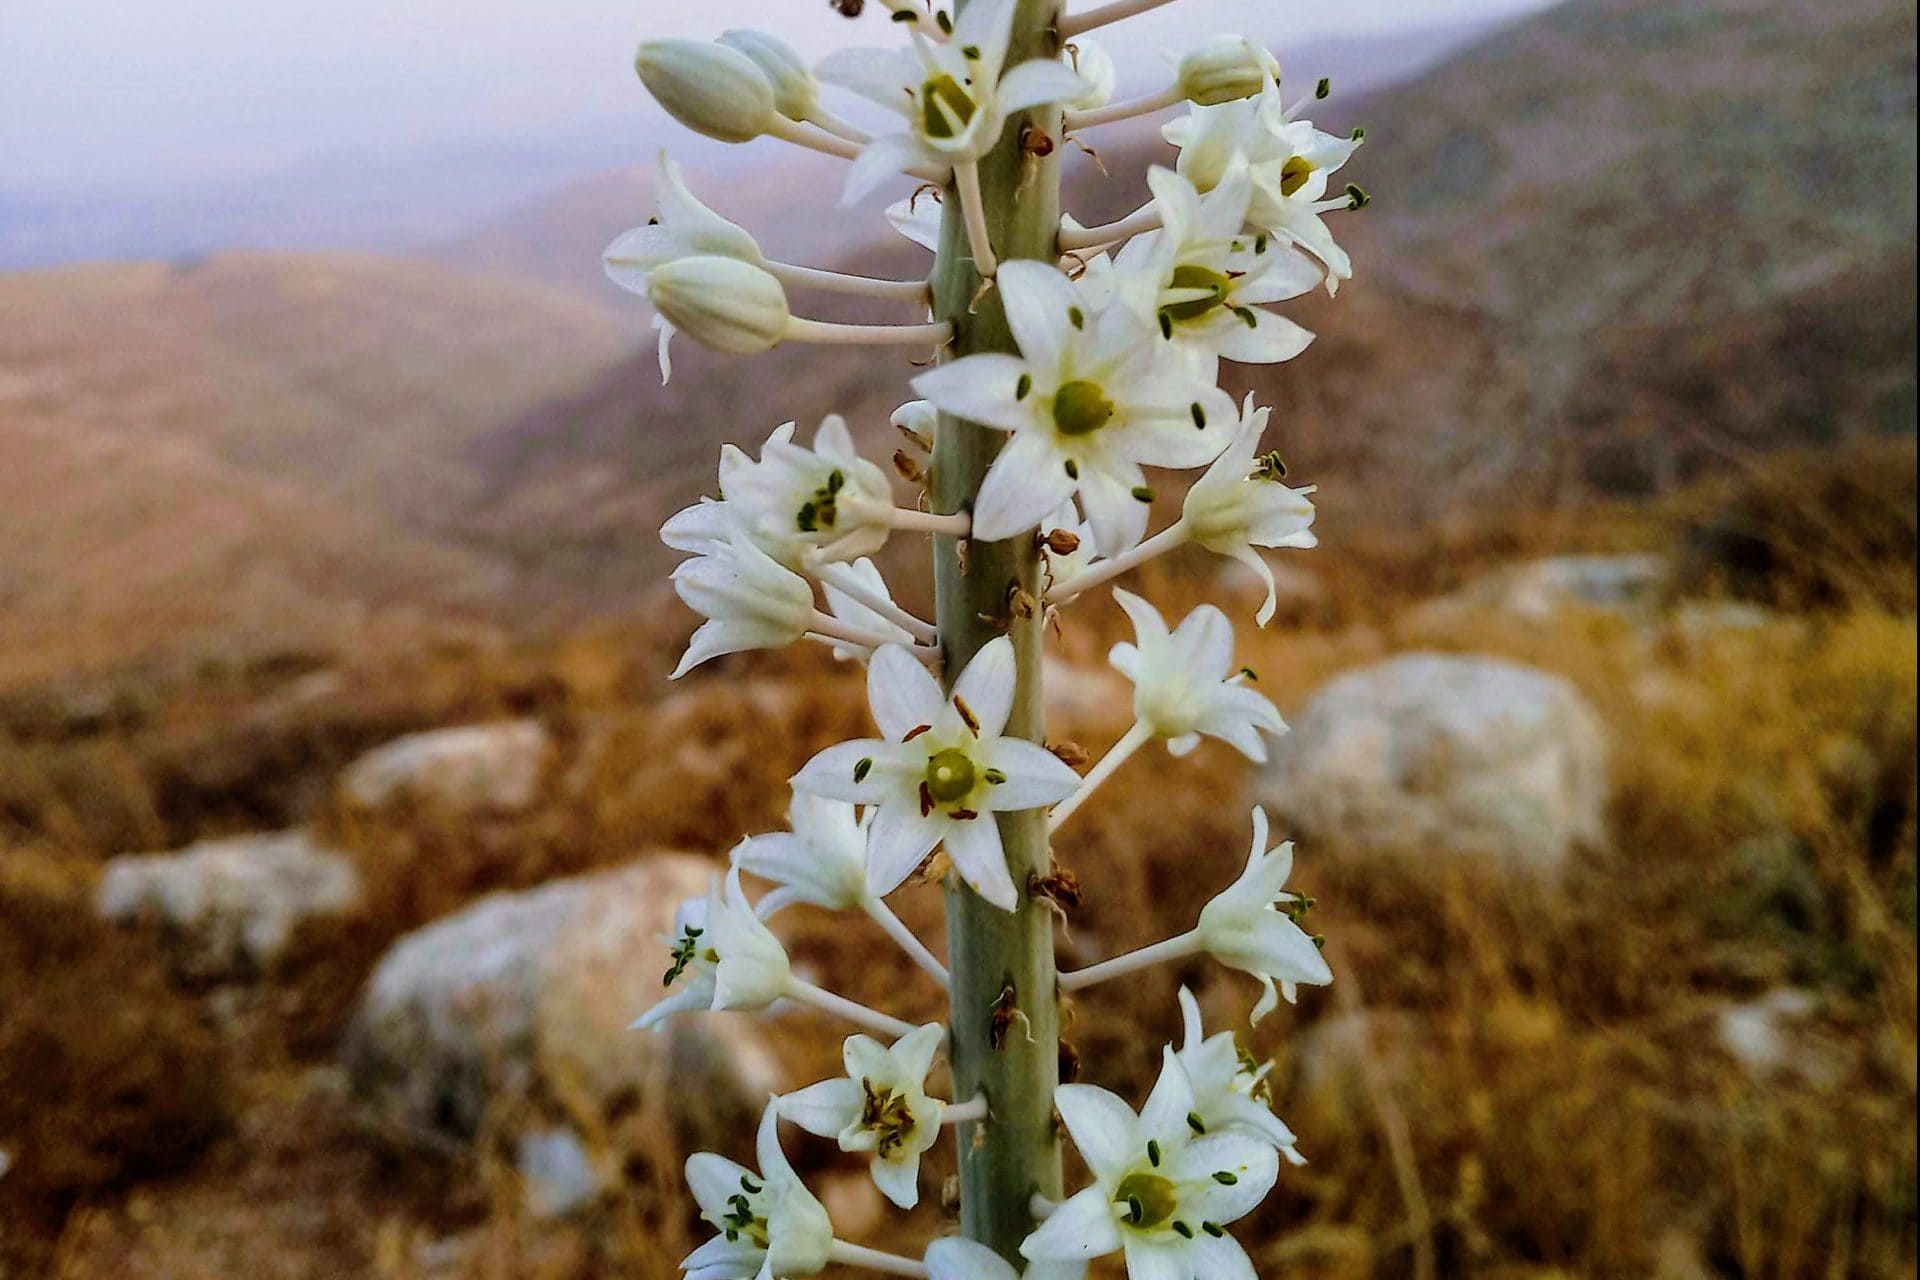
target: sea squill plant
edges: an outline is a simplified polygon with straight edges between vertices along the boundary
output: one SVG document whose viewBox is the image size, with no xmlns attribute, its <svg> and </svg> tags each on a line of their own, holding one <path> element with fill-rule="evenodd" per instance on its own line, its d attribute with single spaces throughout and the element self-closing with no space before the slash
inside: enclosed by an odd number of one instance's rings
<svg viewBox="0 0 1920 1280">
<path fill-rule="evenodd" d="M 1330 185 L 1361 139 L 1325 134 L 1304 117 L 1327 82 L 1285 104 L 1278 60 L 1251 39 L 1224 35 L 1175 54 L 1164 90 L 1113 102 L 1113 62 L 1086 34 L 1169 1 L 1121 0 L 1070 13 L 1059 0 L 839 0 L 841 13 L 878 12 L 892 47 L 846 49 L 812 68 L 774 34 L 730 30 L 711 43 L 660 39 L 639 50 L 638 74 L 670 116 L 699 133 L 733 143 L 767 135 L 848 160 L 844 204 L 894 183 L 913 192 L 887 210 L 892 227 L 935 253 L 926 279 L 874 279 L 770 260 L 750 233 L 702 203 L 663 157 L 655 216 L 608 248 L 609 275 L 654 304 L 664 378 L 674 334 L 739 355 L 794 341 L 904 346 L 928 365 L 892 422 L 931 452 L 918 502 L 897 506 L 889 473 L 859 455 L 847 424 L 831 416 L 802 444 L 791 422 L 773 429 L 756 456 L 728 444 L 719 461 L 719 491 L 668 520 L 663 539 L 691 556 L 673 576 L 680 597 L 705 618 L 675 676 L 722 654 L 813 639 L 865 665 L 874 736 L 827 747 L 792 777 L 791 830 L 745 839 L 708 896 L 682 906 L 665 971 L 668 993 L 639 1022 L 800 1001 L 850 1022 L 842 1075 L 771 1100 L 758 1130 L 756 1170 L 702 1153 L 686 1174 L 712 1236 L 681 1263 L 691 1280 L 793 1280 L 835 1264 L 933 1280 L 1064 1280 L 1103 1254 L 1122 1253 L 1131 1280 L 1235 1280 L 1255 1273 L 1232 1229 L 1302 1157 L 1293 1132 L 1270 1110 L 1265 1073 L 1228 1032 L 1206 1036 L 1192 995 L 1181 991 L 1182 1046 L 1166 1046 L 1159 1081 L 1138 1107 L 1101 1087 L 1058 1081 L 1062 996 L 1154 963 L 1202 954 L 1261 983 L 1254 1021 L 1333 974 L 1300 921 L 1310 903 L 1288 890 L 1292 844 L 1269 846 L 1267 816 L 1255 808 L 1245 868 L 1184 934 L 1073 972 L 1057 973 L 1046 883 L 1069 821 L 1132 756 L 1158 739 L 1173 754 L 1230 747 L 1258 760 L 1286 725 L 1236 666 L 1228 616 L 1205 605 L 1171 626 L 1146 599 L 1113 589 L 1137 636 L 1111 654 L 1134 688 L 1135 726 L 1083 775 L 1047 745 L 1041 707 L 1043 636 L 1070 603 L 1185 541 L 1240 560 L 1272 582 L 1259 548 L 1314 546 L 1312 488 L 1289 487 L 1277 454 L 1260 452 L 1268 409 L 1234 402 L 1216 386 L 1219 362 L 1272 363 L 1300 356 L 1313 337 L 1275 307 L 1352 274 L 1324 216 L 1367 203 L 1358 187 Z M 957 1128 L 960 1231 L 914 1257 L 845 1242 L 783 1154 L 782 1124 L 868 1158 L 877 1188 L 902 1209 L 919 1202 L 922 1156 Z M 869 915 L 950 998 L 949 1023 L 915 1026 L 814 985 L 793 972 L 767 918 L 794 903 Z M 1059 167 L 1066 144 L 1104 125 L 1164 110 L 1176 164 L 1151 170 L 1147 201 L 1118 222 L 1088 227 L 1061 213 Z M 871 558 L 895 535 L 931 537 L 937 601 L 930 621 L 895 600 Z M 945 883 L 949 956 L 943 964 L 885 903 L 918 873 Z M 859 294 L 901 307 L 899 324 L 854 326 L 795 315 L 791 294 Z M 1149 536 L 1150 468 L 1196 471 L 1177 521 Z M 877 106 L 869 129 L 827 105 L 830 86 Z M 1063 1131 L 1092 1174 L 1085 1187 L 1063 1186 Z M 946 1057 L 953 1096 L 929 1092 Z M 745 876 L 774 886 L 752 902 Z"/>
</svg>

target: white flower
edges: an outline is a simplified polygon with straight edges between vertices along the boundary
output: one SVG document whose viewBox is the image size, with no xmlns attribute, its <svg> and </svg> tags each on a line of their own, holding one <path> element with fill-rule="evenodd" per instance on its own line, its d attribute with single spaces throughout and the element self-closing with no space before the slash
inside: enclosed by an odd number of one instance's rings
<svg viewBox="0 0 1920 1280">
<path fill-rule="evenodd" d="M 739 50 L 718 44 L 682 39 L 649 40 L 640 47 L 635 67 L 644 85 L 670 116 L 686 127 L 705 136 L 733 144 L 748 141 L 763 134 L 776 117 L 774 88 L 754 61 Z"/>
<path fill-rule="evenodd" d="M 1291 488 L 1280 481 L 1284 470 L 1275 455 L 1256 461 L 1255 452 L 1268 420 L 1269 409 L 1255 407 L 1251 392 L 1244 402 L 1240 418 L 1229 447 L 1187 491 L 1181 520 L 1191 540 L 1214 552 L 1231 557 L 1252 569 L 1266 585 L 1266 596 L 1257 614 L 1258 625 L 1266 626 L 1276 609 L 1275 585 L 1271 569 L 1253 547 L 1310 548 L 1318 544 L 1311 527 L 1316 513 L 1309 499 L 1315 487 Z"/>
<path fill-rule="evenodd" d="M 943 214 L 942 202 L 936 193 L 922 190 L 889 206 L 886 211 L 888 222 L 898 234 L 928 250 L 937 253 L 939 249 Z"/>
<path fill-rule="evenodd" d="M 1110 650 L 1109 663 L 1135 684 L 1134 706 L 1137 720 L 1155 736 L 1168 738 L 1167 749 L 1177 757 L 1192 751 L 1204 734 L 1225 741 L 1258 763 L 1267 759 L 1262 732 L 1278 736 L 1287 728 L 1271 702 L 1259 692 L 1234 681 L 1233 628 L 1219 609 L 1207 604 L 1194 609 L 1170 634 L 1159 612 L 1149 602 L 1120 588 L 1112 593 L 1134 624 L 1138 644 L 1118 643 Z"/>
<path fill-rule="evenodd" d="M 1117 66 L 1104 46 L 1084 36 L 1076 36 L 1062 50 L 1061 59 L 1078 75 L 1085 89 L 1078 97 L 1062 100 L 1061 105 L 1069 111 L 1089 111 L 1104 106 L 1112 100 L 1117 84 Z"/>
<path fill-rule="evenodd" d="M 1081 517 L 1071 500 L 1063 503 L 1040 523 L 1047 586 L 1049 590 L 1062 587 L 1087 569 L 1097 559 L 1097 546 L 1091 530 Z M 1063 550 L 1056 547 L 1071 543 L 1071 549 Z M 1054 538 L 1055 534 L 1064 534 L 1065 538 Z"/>
<path fill-rule="evenodd" d="M 915 27 L 909 31 L 912 46 L 906 50 L 848 49 L 830 56 L 817 68 L 820 79 L 848 88 L 902 115 L 897 131 L 878 135 L 867 145 L 848 172 L 843 200 L 851 202 L 871 191 L 891 175 L 923 164 L 942 169 L 983 156 L 997 143 L 1007 117 L 1036 106 L 1078 96 L 1086 86 L 1064 63 L 1051 59 L 1033 59 L 1002 74 L 1015 10 L 1014 0 L 973 0 L 957 18 L 949 40 L 933 40 Z"/>
<path fill-rule="evenodd" d="M 868 888 L 882 897 L 898 887 L 937 844 L 943 844 L 959 875 L 986 900 L 1010 912 L 1018 903 L 994 813 L 1043 807 L 1064 798 L 1078 787 L 1078 775 L 1041 746 L 1003 734 L 1014 700 L 1015 666 L 1012 642 L 1001 636 L 981 648 L 959 677 L 949 698 L 907 648 L 888 645 L 877 650 L 869 665 L 868 691 L 872 714 L 884 737 L 840 743 L 817 754 L 791 781 L 795 789 L 879 807 L 868 840 Z"/>
<path fill-rule="evenodd" d="M 706 1221 L 720 1233 L 681 1262 L 687 1280 L 770 1280 L 812 1276 L 826 1268 L 833 1241 L 833 1228 L 827 1212 L 799 1180 L 778 1143 L 778 1112 L 771 1103 L 764 1113 L 757 1132 L 758 1175 L 722 1156 L 701 1152 L 687 1159 L 686 1178 Z"/>
<path fill-rule="evenodd" d="M 935 1241 L 927 1247 L 924 1258 L 930 1280 L 1022 1280 L 1022 1276 L 1008 1263 L 983 1245 L 961 1238 L 949 1237 Z M 1023 1280 L 1084 1280 L 1086 1268 L 1082 1262 L 1054 1263 L 1032 1263 L 1025 1271 Z"/>
<path fill-rule="evenodd" d="M 1350 207 L 1351 200 L 1324 201 L 1329 179 L 1361 144 L 1358 137 L 1343 139 L 1319 131 L 1306 121 L 1290 121 L 1280 103 L 1277 84 L 1270 84 L 1256 97 L 1209 106 L 1195 106 L 1162 128 L 1164 139 L 1181 149 L 1177 169 L 1201 191 L 1209 191 L 1221 181 L 1238 156 L 1249 166 L 1254 190 L 1247 215 L 1254 224 L 1297 244 L 1325 264 L 1329 292 L 1351 275 L 1351 260 L 1335 241 L 1320 215 L 1331 208 Z"/>
<path fill-rule="evenodd" d="M 911 1210 L 919 1200 L 918 1176 L 921 1157 L 939 1138 L 946 1104 L 925 1093 L 925 1078 L 947 1035 L 944 1025 L 930 1024 L 916 1029 L 887 1048 L 866 1035 L 852 1035 L 843 1044 L 846 1077 L 824 1081 L 775 1100 L 781 1115 L 816 1136 L 836 1138 L 842 1151 L 872 1153 L 871 1172 L 877 1188 L 899 1207 Z"/>
<path fill-rule="evenodd" d="M 827 562 L 857 558 L 878 551 L 888 539 L 893 502 L 887 474 L 858 454 L 843 418 L 831 414 L 822 421 L 810 449 L 793 443 L 795 423 L 785 423 L 771 433 L 757 461 L 730 443 L 722 447 L 718 478 L 724 505 L 764 549 L 790 568 L 803 569 L 814 555 Z"/>
<path fill-rule="evenodd" d="M 1123 1250 L 1130 1280 L 1254 1280 L 1255 1273 L 1244 1251 L 1223 1229 L 1256 1207 L 1277 1180 L 1278 1161 L 1271 1143 L 1237 1131 L 1209 1132 L 1194 1111 L 1194 1094 L 1170 1047 L 1164 1051 L 1162 1075 L 1138 1117 L 1117 1095 L 1090 1085 L 1064 1085 L 1056 1093 L 1056 1108 L 1094 1176 L 1094 1183 L 1058 1207 L 1021 1246 L 1023 1256 L 1036 1261 L 1084 1260 Z"/>
<path fill-rule="evenodd" d="M 1074 283 L 1048 264 L 1019 260 L 1003 263 L 997 280 L 1008 322 L 1022 355 L 984 354 L 968 356 L 918 376 L 912 385 L 941 410 L 1015 435 L 989 468 L 973 510 L 974 536 L 992 542 L 1030 530 L 1077 491 L 1102 554 L 1114 555 L 1137 543 L 1145 529 L 1151 497 L 1140 466 L 1195 467 L 1211 461 L 1226 444 L 1233 402 L 1170 351 L 1149 322 L 1124 305 L 1094 311 Z"/>
<path fill-rule="evenodd" d="M 1243 363 L 1277 363 L 1297 357 L 1314 339 L 1309 331 L 1261 306 L 1301 296 L 1322 282 L 1323 272 L 1280 237 L 1244 230 L 1253 187 L 1247 165 L 1236 161 L 1214 188 L 1203 197 L 1185 177 L 1156 165 L 1147 178 L 1162 216 L 1162 230 L 1132 239 L 1121 252 L 1116 267 L 1137 306 L 1141 305 L 1163 335 L 1208 378 L 1215 377 L 1219 357 Z"/>
<path fill-rule="evenodd" d="M 1242 36 L 1225 35 L 1209 40 L 1176 59 L 1176 78 L 1185 99 L 1200 105 L 1213 105 L 1259 95 L 1268 83 L 1279 80 L 1279 63 L 1268 51 Z"/>
<path fill-rule="evenodd" d="M 651 1007 L 632 1025 L 637 1029 L 652 1029 L 676 1013 L 688 1010 L 760 1010 L 786 995 L 792 977 L 784 947 L 757 915 L 741 887 L 739 867 L 727 873 L 724 894 L 717 875 L 707 898 L 687 900 L 676 912 L 675 937 L 666 940 L 672 949 L 672 964 L 662 980 L 667 988 L 680 988 Z"/>
<path fill-rule="evenodd" d="M 1251 1018 L 1256 1023 L 1278 1006 L 1276 985 L 1290 1003 L 1296 999 L 1298 984 L 1327 985 L 1334 978 L 1316 942 L 1280 906 L 1297 902 L 1297 896 L 1282 889 L 1294 865 L 1291 841 L 1267 851 L 1268 821 L 1262 808 L 1253 808 L 1253 837 L 1248 863 L 1239 879 L 1203 907 L 1196 932 L 1202 947 L 1220 963 L 1258 977 L 1265 991 Z"/>
<path fill-rule="evenodd" d="M 911 645 L 915 638 L 889 617 L 850 595 L 828 577 L 821 577 L 821 584 L 828 601 L 828 610 L 835 617 L 856 627 L 864 634 L 883 636 L 893 643 Z M 870 558 L 862 558 L 836 571 L 850 577 L 869 594 L 892 603 L 891 593 L 879 570 Z M 832 652 L 838 660 L 866 662 L 874 651 L 868 646 L 836 638 L 832 641 Z"/>
<path fill-rule="evenodd" d="M 703 553 L 677 567 L 672 576 L 675 592 L 690 607 L 707 619 L 692 635 L 687 650 L 671 677 L 676 679 L 716 656 L 758 648 L 778 648 L 801 638 L 814 621 L 813 592 L 806 580 L 771 558 L 737 522 L 733 522 L 725 543 L 709 543 Z"/>
<path fill-rule="evenodd" d="M 780 114 L 796 121 L 808 119 L 818 106 L 818 83 L 799 54 L 784 42 L 767 32 L 750 29 L 733 29 L 723 33 L 716 42 L 742 53 L 756 65 L 766 78 L 773 93 L 774 107 Z"/>
<path fill-rule="evenodd" d="M 1297 1152 L 1295 1133 L 1273 1113 L 1267 1077 L 1272 1063 L 1255 1063 L 1230 1032 L 1220 1032 L 1209 1038 L 1204 1033 L 1199 1006 L 1191 992 L 1183 986 L 1178 993 L 1184 1021 L 1184 1041 L 1177 1055 L 1193 1088 L 1195 1113 L 1209 1132 L 1232 1130 L 1251 1133 L 1268 1140 L 1293 1166 L 1305 1165 L 1305 1159 Z"/>
<path fill-rule="evenodd" d="M 759 266 L 765 260 L 753 235 L 701 203 L 686 186 L 679 166 L 662 152 L 657 197 L 658 214 L 645 225 L 630 230 L 617 237 L 602 256 L 608 277 L 622 288 L 646 295 L 649 275 L 660 266 L 681 258 L 704 255 L 736 258 Z"/>
<path fill-rule="evenodd" d="M 808 903 L 832 910 L 848 910 L 860 906 L 867 897 L 865 869 L 867 830 L 854 805 L 796 791 L 791 797 L 788 812 L 790 830 L 749 837 L 736 846 L 731 855 L 734 865 L 779 886 L 760 899 L 756 911 L 763 920 L 792 903 Z"/>
<path fill-rule="evenodd" d="M 647 273 L 645 283 L 648 298 L 674 331 L 683 331 L 703 345 L 732 355 L 760 354 L 772 349 L 785 337 L 791 317 L 784 288 L 774 276 L 751 261 L 705 253 L 658 264 Z M 662 342 L 662 377 L 668 373 L 665 337 Z"/>
</svg>

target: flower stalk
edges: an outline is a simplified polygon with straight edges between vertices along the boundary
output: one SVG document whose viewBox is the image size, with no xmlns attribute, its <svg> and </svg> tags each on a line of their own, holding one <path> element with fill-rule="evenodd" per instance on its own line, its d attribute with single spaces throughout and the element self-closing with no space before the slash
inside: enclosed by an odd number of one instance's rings
<svg viewBox="0 0 1920 1280">
<path fill-rule="evenodd" d="M 1053 1095 L 1058 1082 L 1059 1028 L 1051 912 L 1023 892 L 1012 913 L 995 907 L 953 878 L 947 889 L 952 1000 L 951 1050 L 956 1097 L 985 1096 L 993 1118 L 962 1124 L 959 1133 L 962 1233 L 1013 1264 L 1033 1226 L 1030 1205 L 1035 1194 L 1057 1199 L 1063 1194 L 1060 1146 L 1053 1123 Z M 1014 606 L 1042 595 L 1038 547 L 1030 535 L 984 544 L 941 535 L 935 548 L 936 615 L 950 681 L 985 643 L 1003 634 L 1013 640 L 1017 673 L 1015 701 L 1006 732 L 1039 743 L 1045 742 L 1041 694 L 1041 610 Z M 1031 158 L 1021 144 L 1027 127 L 1059 137 L 1059 112 L 1041 107 L 1009 122 L 998 144 L 977 165 L 982 238 L 999 259 L 1053 259 L 1060 218 L 1058 154 Z M 935 314 L 954 325 L 949 357 L 1017 351 L 997 289 L 980 296 L 983 279 L 959 194 L 943 202 L 942 236 L 934 267 Z M 937 426 L 932 479 L 933 508 L 942 513 L 968 512 L 1005 435 L 944 413 Z M 997 815 L 1011 876 L 1018 887 L 1050 868 L 1045 812 L 1035 809 Z M 1008 61 L 1057 57 L 1055 0 L 1018 0 Z"/>
</svg>

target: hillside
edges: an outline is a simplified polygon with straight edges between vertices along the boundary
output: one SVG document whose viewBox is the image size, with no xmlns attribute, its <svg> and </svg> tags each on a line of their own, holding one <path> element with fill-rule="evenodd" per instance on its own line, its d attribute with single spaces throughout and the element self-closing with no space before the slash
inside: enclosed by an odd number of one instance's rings
<svg viewBox="0 0 1920 1280">
<path fill-rule="evenodd" d="M 1643 494 L 1759 448 L 1827 445 L 1870 433 L 1913 431 L 1914 15 L 1893 0 L 1712 0 L 1678 9 L 1659 0 L 1575 0 L 1482 40 L 1418 79 L 1357 100 L 1338 95 L 1321 115 L 1327 128 L 1368 127 L 1369 142 L 1350 169 L 1377 203 L 1339 224 L 1361 270 L 1336 302 L 1303 302 L 1296 314 L 1324 336 L 1304 360 L 1276 368 L 1232 370 L 1228 381 L 1276 405 L 1281 444 L 1298 474 L 1324 481 L 1327 518 L 1337 524 L 1346 509 L 1422 522 L 1523 488 L 1532 501 L 1590 491 Z M 650 535 L 669 505 L 706 486 L 718 441 L 755 441 L 779 421 L 844 411 L 878 446 L 904 379 L 877 379 L 869 355 L 810 349 L 744 361 L 689 353 L 672 388 L 660 389 L 647 351 L 594 387 L 515 422 L 483 450 L 495 482 L 489 535 L 522 546 L 540 529 L 544 569 L 603 591 L 639 579 L 662 561 Z M 1107 173 L 1072 156 L 1068 204 L 1092 222 L 1130 208 L 1145 167 L 1172 154 L 1141 135 L 1098 139 Z M 920 260 L 894 245 L 850 258 L 865 270 L 905 269 Z M 724 207 L 755 228 L 753 192 L 729 192 Z M 1320 70 L 1305 57 L 1285 59 L 1301 78 Z M 610 579 L 604 552 L 629 547 Z"/>
<path fill-rule="evenodd" d="M 503 563 L 449 543 L 443 530 L 467 516 L 482 486 L 467 458 L 472 443 L 609 365 L 625 341 L 619 324 L 592 306 L 526 286 L 370 257 L 239 255 L 188 265 L 114 264 L 0 276 L 0 533 L 0 674 L 23 674 L 134 657 L 180 636 L 305 636 L 391 614 L 494 610 L 513 592 Z"/>
</svg>

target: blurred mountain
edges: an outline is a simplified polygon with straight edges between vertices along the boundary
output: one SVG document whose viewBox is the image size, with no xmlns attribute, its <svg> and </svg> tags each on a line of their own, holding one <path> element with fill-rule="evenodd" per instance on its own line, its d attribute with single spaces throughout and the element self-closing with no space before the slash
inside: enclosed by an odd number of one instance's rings
<svg viewBox="0 0 1920 1280">
<path fill-rule="evenodd" d="M 478 615 L 517 595 L 509 566 L 446 535 L 482 492 L 484 478 L 464 462 L 473 442 L 610 366 L 622 347 L 619 328 L 594 306 L 523 284 L 465 277 L 426 265 L 346 254 L 297 256 L 237 255 L 184 265 L 98 265 L 0 276 L 0 589 L 0 667 L 60 669 L 141 655 L 152 642 L 188 635 L 314 640 L 380 617 Z"/>
</svg>

